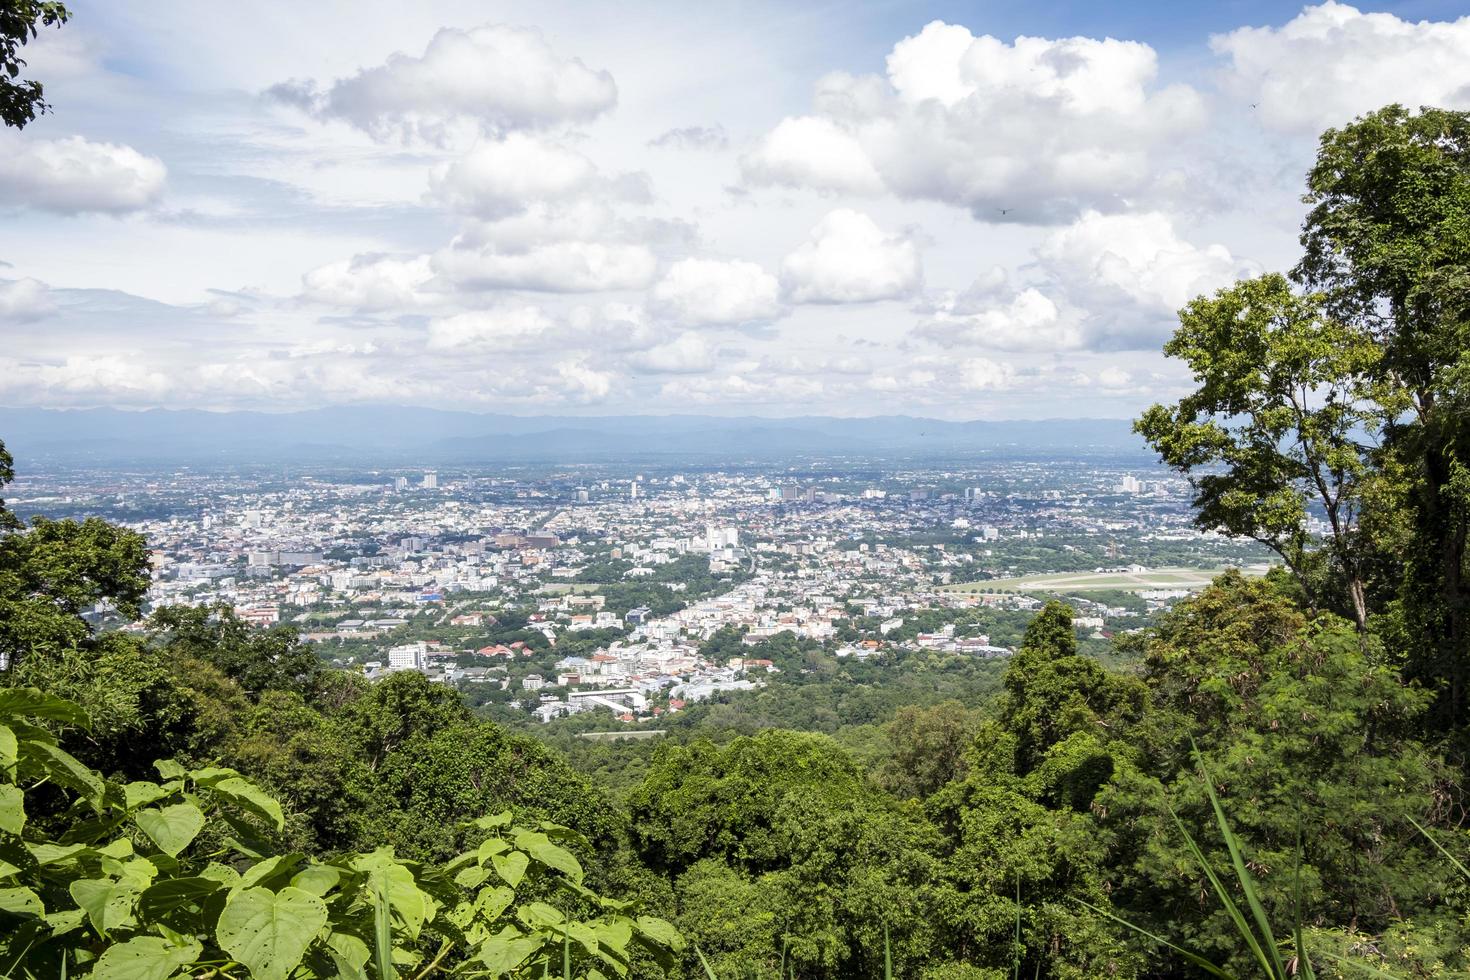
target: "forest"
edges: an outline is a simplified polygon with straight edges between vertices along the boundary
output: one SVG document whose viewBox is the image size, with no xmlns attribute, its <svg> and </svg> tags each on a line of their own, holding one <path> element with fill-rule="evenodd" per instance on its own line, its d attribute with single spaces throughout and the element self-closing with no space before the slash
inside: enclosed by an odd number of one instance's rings
<svg viewBox="0 0 1470 980">
<path fill-rule="evenodd" d="M 1446 977 L 1470 975 L 1470 360 L 1470 113 L 1392 105 L 1324 133 L 1306 184 L 1300 263 L 1192 300 L 1164 351 L 1189 368 L 1195 391 L 1146 411 L 1136 429 L 1167 464 L 1193 481 L 1198 526 L 1256 542 L 1280 563 L 1264 580 L 1228 573 L 1101 657 L 1080 644 L 1069 607 L 1052 601 L 1024 626 L 1014 657 L 939 681 L 949 665 L 916 657 L 895 686 L 829 674 L 821 651 L 781 640 L 774 659 L 807 678 L 735 704 L 705 705 L 610 765 L 611 748 L 549 744 L 484 717 L 456 691 L 408 670 L 374 682 L 329 666 L 288 627 L 255 629 L 222 608 L 165 607 L 142 616 L 151 571 L 146 540 L 102 518 L 21 521 L 0 501 L 0 977 L 116 980 L 493 977 L 1005 980 L 1104 977 Z M 0 34 L 0 66 L 16 77 L 16 37 L 67 17 L 61 4 L 25 2 Z M 46 110 L 39 84 L 2 80 L 0 119 L 19 128 Z M 83 616 L 101 604 L 137 627 L 96 631 Z M 0 491 L 19 465 L 0 444 Z M 618 607 L 654 601 L 631 587 Z"/>
</svg>

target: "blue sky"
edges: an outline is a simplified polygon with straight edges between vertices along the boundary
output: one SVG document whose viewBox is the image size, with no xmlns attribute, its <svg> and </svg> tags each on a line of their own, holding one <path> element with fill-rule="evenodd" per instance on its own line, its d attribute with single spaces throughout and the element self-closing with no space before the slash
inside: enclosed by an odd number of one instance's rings
<svg viewBox="0 0 1470 980">
<path fill-rule="evenodd" d="M 919 414 L 956 418 L 1123 416 L 1186 391 L 1189 379 L 1159 353 L 1176 309 L 1194 295 L 1293 262 L 1302 178 L 1319 132 L 1393 100 L 1470 109 L 1470 21 L 1465 4 L 935 4 L 167 3 L 74 5 L 75 20 L 26 49 L 56 111 L 0 145 L 0 405 L 291 409 L 329 404 L 394 403 L 520 413 Z"/>
</svg>

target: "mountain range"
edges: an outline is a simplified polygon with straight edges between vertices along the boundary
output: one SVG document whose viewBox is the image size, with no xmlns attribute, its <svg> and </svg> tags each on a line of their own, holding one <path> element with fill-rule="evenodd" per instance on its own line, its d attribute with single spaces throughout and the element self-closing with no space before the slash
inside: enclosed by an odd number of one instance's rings
<svg viewBox="0 0 1470 980">
<path fill-rule="evenodd" d="M 985 452 L 1010 456 L 1145 455 L 1146 449 L 1126 419 L 1062 419 L 1023 421 L 948 421 L 902 416 L 848 418 L 813 416 L 779 418 L 688 415 L 574 416 L 522 416 L 386 406 L 353 406 L 280 413 L 163 410 L 0 408 L 0 437 L 17 457 L 69 462 L 252 463 L 317 460 L 377 465 L 386 462 L 447 464 L 502 460 L 576 461 L 684 457 L 727 459 L 802 456 L 900 456 L 950 457 Z"/>
</svg>

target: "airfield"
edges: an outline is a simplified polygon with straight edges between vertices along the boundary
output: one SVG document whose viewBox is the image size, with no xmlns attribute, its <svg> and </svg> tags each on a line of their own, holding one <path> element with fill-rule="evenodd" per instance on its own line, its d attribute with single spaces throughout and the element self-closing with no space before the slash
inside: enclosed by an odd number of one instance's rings
<svg viewBox="0 0 1470 980">
<path fill-rule="evenodd" d="M 1083 593 L 1095 591 L 1117 591 L 1140 592 L 1158 590 L 1201 590 L 1228 568 L 1223 566 L 1208 569 L 1176 567 L 1122 571 L 1049 573 L 954 584 L 941 587 L 941 591 L 984 593 Z M 1240 569 L 1243 575 L 1257 577 L 1265 575 L 1269 565 L 1254 565 Z"/>
</svg>

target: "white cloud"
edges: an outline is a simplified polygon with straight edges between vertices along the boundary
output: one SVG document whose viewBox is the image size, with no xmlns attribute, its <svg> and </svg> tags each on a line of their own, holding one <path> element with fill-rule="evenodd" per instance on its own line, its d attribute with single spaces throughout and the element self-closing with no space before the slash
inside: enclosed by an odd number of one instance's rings
<svg viewBox="0 0 1470 980">
<path fill-rule="evenodd" d="M 1230 59 L 1224 86 L 1244 104 L 1253 102 L 1258 119 L 1273 129 L 1310 133 L 1349 122 L 1354 116 L 1396 101 L 1415 109 L 1423 104 L 1446 108 L 1470 108 L 1470 16 L 1453 21 L 1405 21 L 1389 13 L 1364 13 L 1349 5 L 1329 2 L 1307 7 L 1282 27 L 1246 27 L 1210 38 L 1211 49 Z"/>
<path fill-rule="evenodd" d="M 601 199 L 649 200 L 650 193 L 645 175 L 627 174 L 617 178 L 603 177 L 589 158 L 576 151 L 532 135 L 514 133 L 501 140 L 481 142 L 462 158 L 438 168 L 431 177 L 431 195 L 452 210 L 490 220 L 519 213 L 532 203 L 565 201 L 596 192 Z"/>
<path fill-rule="evenodd" d="M 1069 226 L 1052 232 L 1036 249 L 1040 265 L 1058 287 L 1081 304 L 1097 309 L 1124 304 L 1152 313 L 1172 314 L 1194 297 L 1260 272 L 1259 265 L 1233 255 L 1223 244 L 1197 247 L 1178 236 L 1168 215 L 1156 212 L 1122 215 L 1105 215 L 1089 210 Z"/>
<path fill-rule="evenodd" d="M 681 127 L 668 130 L 648 142 L 648 146 L 652 147 L 702 151 L 717 151 L 726 149 L 729 144 L 728 136 L 723 126 L 717 124 L 710 127 L 693 126 Z"/>
<path fill-rule="evenodd" d="M 766 185 L 808 186 L 823 190 L 865 194 L 877 193 L 883 189 L 883 182 L 857 138 L 830 120 L 820 117 L 804 116 L 784 119 L 758 142 L 740 161 L 743 177 L 748 183 Z"/>
<path fill-rule="evenodd" d="M 696 335 L 686 333 L 669 342 L 652 348 L 636 357 L 633 362 L 638 367 L 648 371 L 663 373 L 696 373 L 710 370 L 714 364 L 713 354 L 706 342 Z"/>
<path fill-rule="evenodd" d="M 38 280 L 28 278 L 16 280 L 0 280 L 0 321 L 25 323 L 41 319 L 56 311 L 47 286 Z"/>
<path fill-rule="evenodd" d="M 125 145 L 90 141 L 77 135 L 57 140 L 38 140 L 0 131 L 0 207 L 12 206 L 68 214 L 87 212 L 121 213 L 147 208 L 162 195 L 167 170 L 162 162 Z"/>
<path fill-rule="evenodd" d="M 996 297 L 979 302 L 952 302 L 939 307 L 914 331 L 917 335 L 946 347 L 964 345 L 1011 351 L 1036 350 L 1070 350 L 1082 347 L 1086 338 L 1080 318 L 1070 311 L 1064 310 L 1052 299 L 1034 287 L 1028 287 L 1008 297 Z"/>
<path fill-rule="evenodd" d="M 427 348 L 432 351 L 463 353 L 477 351 L 491 352 L 532 347 L 544 342 L 548 333 L 556 327 L 555 322 L 539 307 L 528 305 L 463 313 L 434 320 L 429 325 Z"/>
<path fill-rule="evenodd" d="M 835 190 L 871 189 L 868 170 L 901 197 L 936 200 L 968 208 L 980 219 L 1001 219 L 1046 222 L 1064 219 L 1084 206 L 1117 208 L 1125 197 L 1148 187 L 1158 169 L 1152 153 L 1161 143 L 1201 124 L 1204 110 L 1198 93 L 1186 86 L 1156 87 L 1157 58 L 1148 44 L 1110 39 L 1019 37 L 1011 44 L 937 21 L 897 44 L 887 59 L 887 78 L 832 73 L 818 83 L 814 116 L 787 118 L 768 134 L 751 157 L 746 176 L 754 182 L 785 182 Z"/>
<path fill-rule="evenodd" d="M 579 59 L 558 56 L 539 30 L 505 25 L 489 25 L 467 30 L 444 28 L 435 34 L 421 57 L 396 52 L 385 63 L 337 81 L 322 95 L 309 83 L 289 82 L 269 90 L 277 99 L 304 107 L 323 117 L 341 119 L 378 137 L 416 135 L 440 141 L 457 122 L 468 122 L 487 134 L 589 121 L 616 105 L 617 88 L 609 72 L 591 69 Z"/>
<path fill-rule="evenodd" d="M 922 274 L 918 250 L 913 242 L 903 237 L 886 235 L 868 215 L 847 209 L 838 209 L 828 213 L 812 230 L 808 240 L 785 258 L 781 268 L 781 282 L 788 298 L 795 303 L 857 303 L 900 298 L 910 294 L 920 285 Z"/>
<path fill-rule="evenodd" d="M 674 263 L 652 290 L 651 299 L 655 310 L 665 318 L 687 325 L 733 325 L 753 321 L 774 319 L 782 314 L 777 279 L 753 262 L 687 258 Z"/>
<path fill-rule="evenodd" d="M 317 268 L 303 276 L 303 296 L 311 301 L 369 311 L 415 308 L 432 301 L 434 297 L 425 294 L 422 289 L 434 276 L 429 257 L 399 258 L 378 254 L 365 254 Z"/>
<path fill-rule="evenodd" d="M 586 402 L 600 401 L 610 394 L 614 377 L 610 372 L 600 371 L 588 366 L 585 361 L 565 360 L 556 365 L 557 374 L 564 387 L 564 393 L 576 400 Z"/>
<path fill-rule="evenodd" d="M 964 387 L 971 390 L 999 390 L 1013 386 L 1015 379 L 1015 372 L 1011 365 L 981 357 L 965 359 L 958 366 L 959 380 Z"/>
<path fill-rule="evenodd" d="M 915 335 L 946 347 L 968 345 L 1000 350 L 1155 349 L 1174 326 L 1173 314 L 1194 297 L 1260 272 L 1257 263 L 1237 257 L 1221 244 L 1199 247 L 1180 237 L 1167 214 L 1153 212 L 1112 216 L 1087 210 L 1071 225 L 1052 231 L 1037 245 L 1035 267 L 1043 281 L 1016 290 L 1002 270 L 990 270 L 963 293 L 942 295 L 929 301 Z"/>
<path fill-rule="evenodd" d="M 437 253 L 433 261 L 436 269 L 466 289 L 515 288 L 554 292 L 585 292 L 642 288 L 648 285 L 656 271 L 657 260 L 648 249 L 640 245 L 575 241 L 563 241 L 534 246 L 521 252 L 500 252 L 488 247 L 479 249 L 452 246 Z"/>
</svg>

